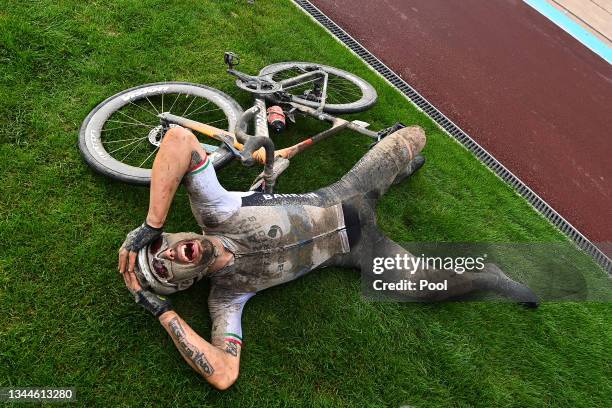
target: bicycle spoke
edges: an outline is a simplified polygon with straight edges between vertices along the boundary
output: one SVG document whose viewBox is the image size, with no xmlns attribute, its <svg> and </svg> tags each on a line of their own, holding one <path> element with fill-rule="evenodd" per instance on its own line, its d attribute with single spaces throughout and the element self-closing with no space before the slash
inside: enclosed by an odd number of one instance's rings
<svg viewBox="0 0 612 408">
<path fill-rule="evenodd" d="M 218 108 L 214 109 L 201 112 L 197 112 L 198 113 L 201 115 L 203 114 L 212 112 L 221 110 L 221 108 Z M 186 117 L 190 117 L 196 113 L 196 112 L 192 112 L 192 113 L 186 116 Z"/>
<path fill-rule="evenodd" d="M 343 100 L 346 102 L 353 102 L 359 100 L 362 96 L 359 92 L 359 94 L 354 91 L 353 92 L 339 89 L 337 88 L 333 88 L 328 90 L 328 96 L 336 96 L 338 99 Z"/>
<path fill-rule="evenodd" d="M 133 122 L 129 122 L 117 120 L 112 120 L 110 119 L 106 121 L 108 122 L 112 122 L 124 124 L 128 124 L 129 125 L 138 127 L 138 126 L 142 127 L 146 127 L 150 129 L 152 129 L 154 126 L 144 124 L 140 123 Z M 122 126 L 125 127 L 127 126 Z M 113 129 L 108 129 L 111 130 Z"/>
<path fill-rule="evenodd" d="M 336 90 L 332 95 L 332 93 L 328 94 L 331 96 L 333 95 L 338 99 L 344 102 L 350 102 L 350 99 L 344 94 L 343 93 Z"/>
<path fill-rule="evenodd" d="M 159 115 L 160 112 L 158 111 L 157 110 L 155 107 L 148 98 L 146 95 L 145 98 L 148 102 L 158 115 Z"/>
<path fill-rule="evenodd" d="M 129 153 L 125 156 L 123 158 L 121 161 L 123 161 L 127 159 L 132 152 L 134 152 L 139 145 L 140 141 L 139 143 L 136 143 L 136 144 Z"/>
<path fill-rule="evenodd" d="M 142 125 L 134 124 L 136 125 L 119 126 L 114 128 L 104 129 L 103 129 L 100 131 L 101 133 L 104 132 L 116 130 L 123 129 L 129 127 L 137 126 L 141 126 Z"/>
<path fill-rule="evenodd" d="M 182 116 L 184 116 L 187 111 L 189 110 L 193 103 L 196 99 L 196 96 L 195 98 L 194 96 L 191 102 L 183 112 L 181 115 Z"/>
<path fill-rule="evenodd" d="M 179 97 L 180 97 L 181 93 L 179 93 L 172 104 L 169 110 L 167 111 L 172 112 L 172 110 L 175 104 Z"/>
<path fill-rule="evenodd" d="M 147 138 L 149 136 L 146 136 L 127 144 L 114 150 L 110 152 L 107 153 L 111 154 L 114 153 L 127 147 L 131 146 L 139 141 L 141 141 Z"/>
<path fill-rule="evenodd" d="M 360 89 L 352 84 L 347 84 L 338 82 L 328 81 L 328 85 L 329 87 L 333 87 L 335 89 L 340 89 L 350 91 L 360 91 Z"/>
<path fill-rule="evenodd" d="M 332 86 L 331 88 L 338 91 L 348 94 L 354 95 L 358 95 L 361 94 L 361 90 L 360 89 L 356 89 L 353 87 L 352 87 Z"/>
<path fill-rule="evenodd" d="M 100 142 L 107 153 L 119 162 L 135 167 L 150 168 L 160 147 L 151 145 L 149 135 L 150 131 L 156 129 L 159 113 L 168 112 L 184 117 L 188 117 L 221 129 L 227 129 L 231 120 L 225 113 L 225 108 L 219 106 L 214 99 L 178 89 L 174 92 L 148 94 L 137 99 L 127 101 L 110 116 L 100 130 Z"/>
<path fill-rule="evenodd" d="M 188 117 L 192 115 L 196 112 L 208 105 L 208 104 L 212 102 L 211 101 L 207 101 L 207 102 L 196 109 L 188 114 L 187 115 L 186 117 Z"/>
<path fill-rule="evenodd" d="M 130 116 L 120 110 L 118 110 L 117 113 L 119 113 L 131 119 L 144 126 L 148 126 L 152 127 L 153 126 L 147 125 Z"/>
<path fill-rule="evenodd" d="M 137 167 L 142 167 L 149 159 L 154 154 L 156 153 L 159 148 L 159 146 L 157 146 L 150 155 L 145 158 L 145 160 Z"/>
<path fill-rule="evenodd" d="M 222 121 L 226 121 L 226 118 L 223 118 L 213 121 L 205 123 L 209 125 L 212 124 L 217 123 Z"/>
<path fill-rule="evenodd" d="M 349 104 L 360 100 L 363 96 L 361 89 L 348 79 L 328 73 L 326 96 L 326 104 Z M 315 77 L 300 83 L 284 87 L 283 90 L 288 91 L 298 98 L 303 98 L 305 93 L 313 91 L 315 87 L 311 84 L 317 81 L 321 81 L 321 77 Z M 300 75 L 308 71 L 303 69 L 292 68 L 279 72 L 273 75 L 273 79 L 278 82 Z"/>
<path fill-rule="evenodd" d="M 357 97 L 357 99 L 360 99 L 360 95 L 352 94 L 337 90 L 333 90 L 336 95 L 344 97 L 347 100 L 351 99 L 353 97 Z M 330 93 L 327 94 L 331 94 L 331 91 Z"/>
<path fill-rule="evenodd" d="M 149 126 L 144 126 L 140 124 L 128 122 L 113 120 L 109 120 L 106 122 L 112 122 L 126 124 L 128 125 L 124 126 L 119 126 L 114 128 L 106 129 L 101 130 L 101 132 L 105 132 L 108 131 L 121 129 L 129 127 L 142 127 L 153 128 Z"/>
<path fill-rule="evenodd" d="M 344 81 L 342 82 L 330 80 L 329 82 L 328 80 L 328 86 L 337 89 L 345 91 L 353 92 L 354 93 L 361 92 L 361 89 L 354 85 L 354 84 Z"/>
<path fill-rule="evenodd" d="M 346 97 L 341 97 L 341 95 L 336 95 L 335 99 L 334 97 L 333 99 L 332 94 L 328 94 L 329 98 L 329 100 L 333 100 L 337 99 L 341 102 L 343 103 L 350 102 Z"/>
<path fill-rule="evenodd" d="M 148 110 L 135 103 L 131 101 L 129 103 L 137 107 L 138 107 L 148 113 L 155 117 L 157 117 L 158 116 L 154 114 Z"/>
<path fill-rule="evenodd" d="M 124 139 L 108 141 L 103 141 L 102 144 L 106 144 L 122 142 L 127 141 L 140 140 L 144 138 L 148 137 L 148 135 L 144 137 L 140 137 L 128 139 Z"/>
</svg>

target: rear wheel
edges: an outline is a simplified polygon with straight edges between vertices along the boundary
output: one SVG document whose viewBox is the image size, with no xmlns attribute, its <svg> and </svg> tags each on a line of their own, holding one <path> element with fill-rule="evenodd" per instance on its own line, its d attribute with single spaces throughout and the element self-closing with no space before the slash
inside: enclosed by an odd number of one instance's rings
<svg viewBox="0 0 612 408">
<path fill-rule="evenodd" d="M 178 82 L 163 82 L 143 85 L 125 90 L 103 101 L 88 115 L 81 126 L 79 138 L 79 148 L 87 164 L 100 173 L 121 181 L 133 184 L 146 185 L 150 183 L 152 164 L 162 139 L 163 132 L 157 115 L 162 112 L 168 112 L 214 126 L 221 129 L 233 131 L 242 110 L 236 101 L 221 91 L 201 85 Z M 201 141 L 210 145 L 205 147 L 207 151 L 216 150 L 210 156 L 216 169 L 230 162 L 233 155 L 223 146 L 214 146 L 220 144 L 210 138 L 202 136 Z"/>
<path fill-rule="evenodd" d="M 304 62 L 283 62 L 267 66 L 260 71 L 260 75 L 272 75 L 272 79 L 277 82 L 315 70 L 322 70 L 328 74 L 328 81 L 327 96 L 324 111 L 328 113 L 354 113 L 366 110 L 376 103 L 377 97 L 375 89 L 367 82 L 361 78 L 344 70 L 324 65 Z M 320 105 L 318 84 L 315 79 L 307 82 L 283 89 L 294 96 L 295 102 L 317 109 Z M 273 94 L 266 96 L 275 103 L 282 103 Z"/>
</svg>

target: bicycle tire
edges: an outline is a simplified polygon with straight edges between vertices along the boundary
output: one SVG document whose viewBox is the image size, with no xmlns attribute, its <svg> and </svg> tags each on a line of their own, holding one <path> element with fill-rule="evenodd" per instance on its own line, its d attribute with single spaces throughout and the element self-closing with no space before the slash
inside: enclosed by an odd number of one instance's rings
<svg viewBox="0 0 612 408">
<path fill-rule="evenodd" d="M 309 67 L 316 66 L 328 73 L 344 79 L 352 83 L 359 88 L 362 94 L 360 99 L 349 103 L 331 104 L 325 104 L 323 111 L 329 113 L 355 113 L 365 111 L 374 105 L 377 100 L 377 93 L 373 86 L 363 79 L 349 72 L 336 68 L 320 64 L 304 62 L 281 62 L 266 66 L 260 71 L 259 75 L 268 75 L 277 71 L 281 71 L 296 67 Z M 294 95 L 296 102 L 312 108 L 318 108 L 320 103 L 304 99 Z M 273 93 L 266 96 L 272 103 L 281 103 L 284 101 L 276 99 Z"/>
<path fill-rule="evenodd" d="M 79 150 L 86 163 L 95 171 L 116 180 L 136 185 L 150 185 L 151 169 L 128 165 L 112 157 L 105 149 L 100 136 L 105 124 L 114 113 L 133 102 L 150 97 L 158 96 L 162 94 L 184 94 L 205 99 L 216 105 L 226 118 L 229 130 L 233 131 L 237 121 L 243 111 L 239 104 L 231 97 L 217 89 L 198 84 L 183 82 L 160 82 L 156 83 L 145 84 L 124 90 L 108 98 L 96 106 L 87 116 L 81 126 L 79 134 Z M 215 168 L 220 169 L 231 161 L 233 157 L 231 152 L 222 145 L 211 156 Z"/>
</svg>

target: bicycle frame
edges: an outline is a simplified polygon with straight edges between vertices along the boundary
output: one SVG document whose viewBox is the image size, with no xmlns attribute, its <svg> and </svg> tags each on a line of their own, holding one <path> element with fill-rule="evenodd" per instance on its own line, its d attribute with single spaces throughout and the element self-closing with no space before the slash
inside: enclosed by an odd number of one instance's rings
<svg viewBox="0 0 612 408">
<path fill-rule="evenodd" d="M 292 111 L 330 123 L 331 127 L 300 142 L 290 147 L 274 151 L 273 157 L 267 157 L 266 150 L 263 146 L 252 153 L 252 160 L 267 167 L 259 177 L 260 181 L 265 179 L 269 187 L 273 186 L 275 180 L 288 166 L 288 160 L 311 146 L 336 134 L 346 128 L 374 139 L 380 139 L 382 133 L 369 130 L 367 123 L 359 121 L 349 121 L 323 112 L 325 104 L 327 87 L 327 75 L 324 71 L 314 70 L 277 82 L 272 80 L 273 73 L 259 77 L 252 77 L 234 70 L 230 66 L 229 73 L 241 79 L 253 81 L 260 80 L 279 85 L 281 90 L 288 89 L 311 81 L 320 75 L 323 80 L 322 94 L 320 104 L 317 110 L 294 101 L 291 94 L 286 94 L 288 101 L 282 104 L 290 107 Z M 165 113 L 158 115 L 163 123 L 179 125 L 226 144 L 233 151 L 234 155 L 242 157 L 243 163 L 248 160 L 240 155 L 249 139 L 262 137 L 269 138 L 265 93 L 256 93 L 244 86 L 238 87 L 254 94 L 254 101 L 253 106 L 245 111 L 237 122 L 234 131 L 228 131 L 183 117 Z M 254 124 L 254 135 L 250 135 L 242 131 L 243 126 L 251 120 Z M 257 179 L 252 188 L 258 187 Z M 279 162 L 277 171 L 275 162 Z"/>
<path fill-rule="evenodd" d="M 349 129 L 374 139 L 379 138 L 379 132 L 372 131 L 366 128 L 363 122 L 357 121 L 348 121 L 316 110 L 294 102 L 288 104 L 298 111 L 313 118 L 331 123 L 332 127 L 324 131 L 310 137 L 290 147 L 275 151 L 275 157 L 282 157 L 286 159 L 290 159 L 310 146 L 334 135 L 345 129 Z M 221 129 L 196 121 L 182 117 L 165 113 L 161 113 L 159 117 L 169 123 L 176 124 L 192 130 L 211 138 L 229 144 L 237 150 L 242 151 L 245 144 L 240 142 L 237 136 L 237 131 L 232 132 Z M 269 137 L 266 120 L 265 111 L 265 101 L 258 99 L 254 105 L 255 117 L 255 136 L 260 136 Z M 261 154 L 264 150 L 257 150 L 252 157 L 260 164 L 265 164 L 265 155 Z M 238 122 L 239 123 L 244 123 L 244 114 Z M 262 104 L 264 108 L 259 108 Z"/>
</svg>

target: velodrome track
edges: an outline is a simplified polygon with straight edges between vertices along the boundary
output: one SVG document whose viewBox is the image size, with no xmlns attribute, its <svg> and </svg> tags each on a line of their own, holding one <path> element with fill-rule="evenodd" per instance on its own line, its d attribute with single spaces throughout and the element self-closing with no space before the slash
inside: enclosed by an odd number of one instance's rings
<svg viewBox="0 0 612 408">
<path fill-rule="evenodd" d="M 612 66 L 543 16 L 520 0 L 464 0 L 457 2 L 442 0 L 311 0 L 313 4 L 398 74 L 516 175 L 591 241 L 601 243 L 612 241 Z M 612 255 L 610 247 L 600 246 L 608 256 Z"/>
</svg>

